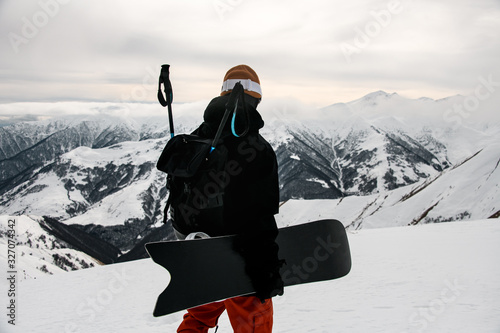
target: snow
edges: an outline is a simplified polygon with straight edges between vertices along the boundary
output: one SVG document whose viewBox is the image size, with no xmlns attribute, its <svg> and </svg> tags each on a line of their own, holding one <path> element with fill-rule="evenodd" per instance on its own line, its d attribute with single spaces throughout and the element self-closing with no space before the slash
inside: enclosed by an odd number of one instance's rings
<svg viewBox="0 0 500 333">
<path fill-rule="evenodd" d="M 308 178 L 310 179 L 306 179 L 306 181 L 318 183 L 324 188 L 329 189 L 330 187 L 327 182 L 318 178 Z"/>
<path fill-rule="evenodd" d="M 139 145 L 135 142 L 123 142 L 106 148 L 94 149 L 82 146 L 62 155 L 60 158 L 63 163 L 68 163 L 77 167 L 84 172 L 72 172 L 66 177 L 62 177 L 51 171 L 45 175 L 37 175 L 37 183 L 18 200 L 10 202 L 2 209 L 8 209 L 11 215 L 27 214 L 46 215 L 62 220 L 69 224 L 84 224 L 94 223 L 106 226 L 121 224 L 128 219 L 135 218 L 144 218 L 145 213 L 142 205 L 142 201 L 137 199 L 156 181 L 162 181 L 162 187 L 164 182 L 164 176 L 159 171 L 151 172 L 144 178 L 135 181 L 130 185 L 107 196 L 84 213 L 73 217 L 69 216 L 65 207 L 78 204 L 85 206 L 89 205 L 81 191 L 73 186 L 70 190 L 66 185 L 69 178 L 74 185 L 86 185 L 88 181 L 88 174 L 84 170 L 99 167 L 104 168 L 108 165 L 126 165 L 140 167 L 145 164 L 156 161 L 166 140 L 162 139 L 142 140 Z M 108 187 L 104 186 L 99 191 L 103 191 Z M 42 192 L 43 187 L 48 192 Z"/>
<path fill-rule="evenodd" d="M 488 218 L 500 210 L 498 199 L 500 194 L 500 144 L 496 143 L 489 146 L 469 157 L 466 162 L 447 169 L 438 175 L 408 186 L 367 196 L 350 196 L 333 200 L 289 200 L 281 205 L 279 214 L 276 216 L 278 225 L 285 226 L 323 218 L 333 216 L 351 228 L 381 228 L 399 226 L 404 226 L 414 223 L 422 223 L 441 222 L 451 220 L 478 220 Z"/>
<path fill-rule="evenodd" d="M 456 222 L 406 227 L 367 229 L 348 234 L 352 254 L 353 266 L 351 272 L 342 279 L 285 288 L 285 295 L 274 299 L 274 332 L 398 332 L 500 332 L 500 288 L 498 282 L 500 274 L 500 221 L 491 219 L 465 222 Z M 16 326 L 8 325 L 5 316 L 0 322 L 0 332 L 124 332 L 174 332 L 182 318 L 182 312 L 157 318 L 151 314 L 157 297 L 169 280 L 168 272 L 148 259 L 125 263 L 115 264 L 31 279 L 18 280 L 17 315 Z M 228 319 L 224 313 L 219 322 L 221 332 L 232 331 Z M 6 279 L 1 279 L 0 288 L 7 290 Z M 2 293 L 2 304 L 7 304 L 6 293 Z M 309 205 L 307 211 L 314 212 L 313 206 Z"/>
<path fill-rule="evenodd" d="M 18 269 L 19 274 L 24 278 L 39 278 L 49 274 L 65 274 L 67 271 L 54 263 L 54 255 L 67 259 L 66 269 L 73 269 L 67 265 L 73 265 L 73 268 L 80 269 L 91 265 L 95 266 L 99 265 L 99 262 L 85 253 L 64 247 L 57 238 L 45 232 L 37 221 L 43 219 L 33 216 L 0 216 L 0 262 L 4 268 L 8 256 L 7 245 L 8 243 L 6 235 L 8 230 L 8 221 L 14 221 L 16 237 L 16 263 L 20 269 Z M 42 269 L 47 273 L 42 273 Z"/>
<path fill-rule="evenodd" d="M 39 181 L 34 188 L 31 189 L 30 193 L 23 197 L 23 199 L 15 202 L 10 202 L 8 206 L 13 211 L 23 214 L 28 214 L 32 211 L 42 208 L 52 212 L 55 217 L 65 213 L 65 206 L 71 204 L 71 201 L 65 188 L 63 183 L 58 175 L 53 172 L 49 172 L 46 176 Z M 44 195 L 40 195 L 39 192 L 46 187 L 50 188 L 51 196 Z"/>
</svg>

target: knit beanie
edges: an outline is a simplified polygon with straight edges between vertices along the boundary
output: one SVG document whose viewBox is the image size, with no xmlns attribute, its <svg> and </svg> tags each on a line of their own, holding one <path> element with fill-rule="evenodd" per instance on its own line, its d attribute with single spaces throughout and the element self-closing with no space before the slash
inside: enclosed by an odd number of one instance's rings
<svg viewBox="0 0 500 333">
<path fill-rule="evenodd" d="M 259 78 L 256 73 L 253 69 L 246 65 L 238 65 L 228 70 L 224 78 L 224 79 L 221 91 L 221 96 L 226 95 L 230 93 L 237 82 L 241 82 L 245 92 L 247 94 L 258 99 L 262 99 L 262 95 Z"/>
</svg>

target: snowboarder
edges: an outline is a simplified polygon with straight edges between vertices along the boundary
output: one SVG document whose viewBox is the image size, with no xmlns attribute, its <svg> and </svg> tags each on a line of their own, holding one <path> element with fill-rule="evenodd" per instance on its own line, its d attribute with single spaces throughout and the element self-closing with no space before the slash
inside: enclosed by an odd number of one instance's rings
<svg viewBox="0 0 500 333">
<path fill-rule="evenodd" d="M 235 332 L 272 332 L 273 314 L 272 297 L 283 294 L 283 282 L 279 270 L 284 261 L 278 259 L 278 247 L 275 241 L 278 231 L 274 215 L 278 212 L 279 202 L 279 190 L 276 155 L 270 144 L 258 133 L 265 124 L 256 108 L 261 101 L 262 95 L 259 78 L 254 70 L 246 65 L 239 65 L 229 69 L 224 78 L 221 93 L 209 103 L 204 113 L 203 122 L 194 133 L 205 138 L 213 138 L 223 116 L 232 89 L 238 81 L 244 86 L 244 108 L 240 107 L 231 120 L 227 122 L 221 138 L 228 150 L 228 171 L 224 182 L 224 205 L 223 222 L 214 236 L 236 234 L 238 238 L 236 249 L 245 259 L 247 273 L 251 278 L 257 294 L 247 296 L 237 297 L 189 309 L 185 315 L 177 332 L 206 332 L 217 325 L 218 318 L 226 310 L 232 326 Z M 185 235 L 176 230 L 178 237 L 182 239 Z M 213 226 L 208 228 L 213 234 Z M 199 231 L 204 231 L 203 225 Z"/>
</svg>

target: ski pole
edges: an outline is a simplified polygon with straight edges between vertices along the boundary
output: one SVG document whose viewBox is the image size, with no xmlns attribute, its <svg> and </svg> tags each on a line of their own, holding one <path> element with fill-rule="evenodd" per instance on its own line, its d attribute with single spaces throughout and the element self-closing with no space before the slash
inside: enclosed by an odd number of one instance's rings
<svg viewBox="0 0 500 333">
<path fill-rule="evenodd" d="M 173 92 L 171 83 L 169 77 L 169 69 L 170 65 L 164 64 L 161 68 L 158 87 L 158 99 L 160 104 L 164 107 L 168 106 L 168 113 L 170 130 L 171 138 L 174 137 L 174 129 L 172 111 Z M 162 82 L 164 87 L 165 97 L 161 91 Z"/>
</svg>

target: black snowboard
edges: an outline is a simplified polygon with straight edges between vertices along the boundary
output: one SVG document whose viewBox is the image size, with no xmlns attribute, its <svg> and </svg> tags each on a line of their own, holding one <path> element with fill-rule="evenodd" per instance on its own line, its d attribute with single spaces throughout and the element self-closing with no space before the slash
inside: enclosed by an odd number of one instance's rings
<svg viewBox="0 0 500 333">
<path fill-rule="evenodd" d="M 179 241 L 156 242 L 146 244 L 146 250 L 154 261 L 168 270 L 171 278 L 167 288 L 159 295 L 153 314 L 156 317 L 208 303 L 232 297 L 254 293 L 250 279 L 246 274 L 244 260 L 233 248 L 234 235 L 210 238 Z M 322 220 L 279 229 L 277 240 L 279 247 L 279 258 L 287 261 L 280 271 L 286 286 L 334 279 L 342 277 L 349 273 L 351 266 L 351 259 L 348 241 L 344 226 L 338 220 Z"/>
</svg>

